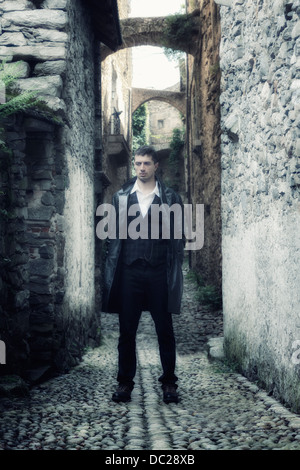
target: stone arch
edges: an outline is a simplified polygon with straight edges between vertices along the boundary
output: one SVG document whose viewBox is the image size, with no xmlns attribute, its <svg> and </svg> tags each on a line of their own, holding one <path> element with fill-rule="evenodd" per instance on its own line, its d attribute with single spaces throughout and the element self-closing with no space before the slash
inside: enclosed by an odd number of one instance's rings
<svg viewBox="0 0 300 470">
<path fill-rule="evenodd" d="M 106 46 L 102 44 L 101 49 L 101 59 L 103 60 L 108 56 L 113 53 L 126 48 L 148 45 L 171 48 L 171 49 L 178 50 L 193 55 L 195 54 L 195 49 L 196 41 L 185 41 L 180 42 L 166 37 L 165 33 L 167 26 L 167 17 L 152 17 L 148 18 L 128 18 L 120 20 L 121 31 L 123 41 L 121 45 L 120 44 L 114 52 Z M 200 14 L 199 10 L 195 10 L 193 13 L 186 15 L 182 15 L 187 21 L 191 21 L 192 27 L 192 33 L 196 39 L 199 35 L 199 18 Z"/>
<path fill-rule="evenodd" d="M 163 101 L 173 106 L 184 116 L 186 116 L 186 94 L 182 92 L 176 92 L 165 90 L 158 90 L 138 88 L 132 88 L 132 100 L 133 98 L 132 107 L 132 113 L 136 111 L 141 105 L 148 101 L 153 100 Z"/>
</svg>

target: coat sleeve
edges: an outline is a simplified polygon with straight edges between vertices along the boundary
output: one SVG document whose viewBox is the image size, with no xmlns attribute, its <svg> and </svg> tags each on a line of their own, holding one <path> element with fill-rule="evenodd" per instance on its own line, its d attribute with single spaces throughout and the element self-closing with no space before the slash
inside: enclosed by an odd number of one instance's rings
<svg viewBox="0 0 300 470">
<path fill-rule="evenodd" d="M 116 217 L 116 238 L 107 238 L 106 243 L 106 258 L 105 262 L 103 284 L 102 307 L 103 311 L 108 312 L 118 312 L 118 307 L 115 301 L 119 297 L 117 296 L 118 282 L 118 263 L 120 254 L 121 246 L 120 240 L 118 238 L 118 196 L 119 195 L 115 194 L 112 200 L 112 204 L 115 209 Z"/>
</svg>

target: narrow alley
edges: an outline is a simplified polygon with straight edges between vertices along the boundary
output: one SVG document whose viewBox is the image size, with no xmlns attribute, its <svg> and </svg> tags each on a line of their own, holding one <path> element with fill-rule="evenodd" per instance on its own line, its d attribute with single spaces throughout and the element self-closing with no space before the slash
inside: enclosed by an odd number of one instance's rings
<svg viewBox="0 0 300 470">
<path fill-rule="evenodd" d="M 0 399 L 0 449 L 11 450 L 102 450 L 110 451 L 127 450 L 183 451 L 216 450 L 300 450 L 300 417 L 292 413 L 254 384 L 231 370 L 222 362 L 209 359 L 207 353 L 207 339 L 222 335 L 222 317 L 199 307 L 195 301 L 195 285 L 187 278 L 185 270 L 185 285 L 182 314 L 174 316 L 174 320 L 178 349 L 177 371 L 179 379 L 180 404 L 163 404 L 161 389 L 157 379 L 160 374 L 160 365 L 154 328 L 149 314 L 143 313 L 138 333 L 138 372 L 131 402 L 116 404 L 110 400 L 115 387 L 118 332 L 118 315 L 102 314 L 102 345 L 97 349 L 87 351 L 82 362 L 68 374 L 50 380 L 33 388 L 28 398 Z"/>
</svg>

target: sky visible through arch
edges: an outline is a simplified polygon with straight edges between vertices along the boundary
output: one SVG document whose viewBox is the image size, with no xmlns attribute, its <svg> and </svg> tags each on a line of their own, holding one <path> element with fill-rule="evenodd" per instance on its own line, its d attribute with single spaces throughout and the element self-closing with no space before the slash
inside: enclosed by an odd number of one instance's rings
<svg viewBox="0 0 300 470">
<path fill-rule="evenodd" d="M 162 48 L 149 46 L 140 46 L 132 49 L 133 63 L 133 87 L 143 88 L 164 89 L 174 85 L 179 82 L 179 70 L 176 63 L 167 59 Z M 131 10 L 130 17 L 140 17 L 165 16 L 181 12 L 185 12 L 185 0 L 131 0 Z"/>
</svg>

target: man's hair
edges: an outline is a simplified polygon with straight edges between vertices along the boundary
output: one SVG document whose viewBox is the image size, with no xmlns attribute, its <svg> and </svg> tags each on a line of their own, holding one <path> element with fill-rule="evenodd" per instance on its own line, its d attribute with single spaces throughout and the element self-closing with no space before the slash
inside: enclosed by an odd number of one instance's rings
<svg viewBox="0 0 300 470">
<path fill-rule="evenodd" d="M 157 153 L 154 148 L 150 146 L 144 145 L 136 150 L 135 152 L 135 156 L 143 156 L 147 155 L 151 156 L 154 163 L 156 163 L 158 162 L 158 158 Z"/>
</svg>

